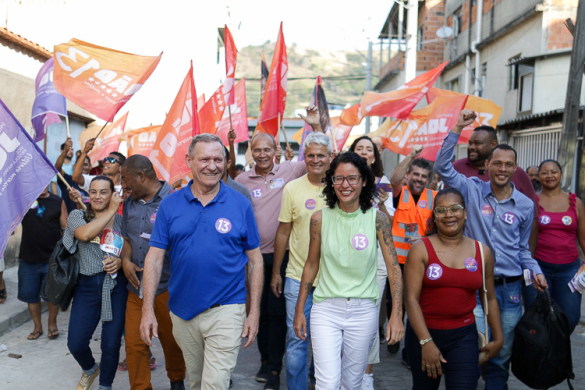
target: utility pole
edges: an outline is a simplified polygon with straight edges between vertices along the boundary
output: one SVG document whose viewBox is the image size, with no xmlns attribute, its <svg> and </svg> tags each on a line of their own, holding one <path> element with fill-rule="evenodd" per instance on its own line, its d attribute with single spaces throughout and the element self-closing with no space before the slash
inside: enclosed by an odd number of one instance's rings
<svg viewBox="0 0 585 390">
<path fill-rule="evenodd" d="M 407 25 L 407 42 L 405 64 L 405 83 L 410 81 L 416 77 L 417 61 L 418 21 L 418 0 L 408 0 Z"/>
<path fill-rule="evenodd" d="M 574 183 L 573 178 L 575 163 L 575 156 L 578 122 L 580 107 L 580 98 L 585 61 L 585 2 L 580 1 L 578 5 L 576 24 L 573 36 L 573 44 L 569 74 L 566 99 L 563 118 L 563 127 L 558 152 L 558 160 L 561 166 L 563 173 L 563 180 L 561 184 L 563 190 L 570 191 Z M 579 184 L 579 196 L 584 196 L 581 192 L 585 185 L 580 179 Z M 585 168 L 582 164 L 577 174 L 583 177 Z"/>
<path fill-rule="evenodd" d="M 368 43 L 368 51 L 366 71 L 366 91 L 371 91 L 372 87 L 372 48 L 373 44 L 371 40 Z M 371 120 L 369 116 L 367 116 L 366 119 L 366 128 L 365 132 L 368 133 L 370 132 Z"/>
</svg>

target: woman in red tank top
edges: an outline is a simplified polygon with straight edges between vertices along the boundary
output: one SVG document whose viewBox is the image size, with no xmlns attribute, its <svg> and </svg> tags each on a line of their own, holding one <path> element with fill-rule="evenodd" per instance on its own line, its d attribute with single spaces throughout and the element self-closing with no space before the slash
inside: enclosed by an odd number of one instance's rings
<svg viewBox="0 0 585 390">
<path fill-rule="evenodd" d="M 426 237 L 411 247 L 405 265 L 405 303 L 410 325 L 407 330 L 406 340 L 413 378 L 413 389 L 438 389 L 442 373 L 446 373 L 446 389 L 478 389 L 478 365 L 498 355 L 504 341 L 493 281 L 493 258 L 489 247 L 463 235 L 466 217 L 465 202 L 460 192 L 453 188 L 447 188 L 436 194 L 431 225 Z M 478 290 L 483 303 L 482 275 L 484 268 L 489 312 L 488 319 L 494 340 L 481 350 L 487 352 L 487 356 L 479 363 L 478 337 L 473 310 L 476 306 L 476 294 Z M 484 257 L 483 262 L 479 245 L 483 245 Z"/>
<path fill-rule="evenodd" d="M 585 207 L 580 199 L 573 193 L 566 193 L 561 190 L 562 172 L 560 164 L 554 160 L 545 160 L 539 166 L 539 176 L 542 186 L 542 190 L 538 195 L 538 206 L 540 210 L 540 215 L 538 219 L 538 238 L 535 256 L 547 280 L 551 297 L 559 305 L 566 315 L 572 330 L 574 330 L 581 316 L 581 293 L 571 291 L 568 284 L 576 273 L 581 265 L 577 243 L 585 250 Z M 536 297 L 537 292 L 531 288 L 526 297 L 525 307 L 529 307 Z"/>
</svg>

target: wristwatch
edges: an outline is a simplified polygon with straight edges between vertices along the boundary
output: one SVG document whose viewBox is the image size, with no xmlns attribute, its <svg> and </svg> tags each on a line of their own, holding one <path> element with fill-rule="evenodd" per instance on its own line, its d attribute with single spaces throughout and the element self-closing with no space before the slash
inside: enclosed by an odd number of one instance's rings
<svg viewBox="0 0 585 390">
<path fill-rule="evenodd" d="M 420 340 L 420 345 L 423 346 L 429 342 L 432 341 L 432 337 L 422 340 Z"/>
</svg>

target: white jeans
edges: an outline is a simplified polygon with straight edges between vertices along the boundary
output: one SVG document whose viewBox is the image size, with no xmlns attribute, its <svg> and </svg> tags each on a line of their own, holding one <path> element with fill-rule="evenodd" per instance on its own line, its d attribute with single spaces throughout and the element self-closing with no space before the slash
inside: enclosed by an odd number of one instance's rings
<svg viewBox="0 0 585 390">
<path fill-rule="evenodd" d="M 311 312 L 311 336 L 315 366 L 316 388 L 322 390 L 359 390 L 368 361 L 368 357 L 378 326 L 378 314 L 376 303 L 368 299 L 330 298 L 318 303 L 314 303 Z"/>
</svg>

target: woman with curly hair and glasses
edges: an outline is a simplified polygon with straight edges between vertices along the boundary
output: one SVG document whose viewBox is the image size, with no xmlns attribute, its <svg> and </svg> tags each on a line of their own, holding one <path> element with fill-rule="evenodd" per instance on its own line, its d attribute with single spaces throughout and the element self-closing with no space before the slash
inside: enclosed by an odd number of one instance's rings
<svg viewBox="0 0 585 390">
<path fill-rule="evenodd" d="M 338 155 L 333 161 L 326 175 L 326 183 L 323 191 L 327 207 L 314 213 L 311 218 L 309 254 L 303 271 L 299 296 L 296 307 L 294 326 L 296 335 L 305 341 L 307 335 L 307 326 L 303 309 L 315 277 L 320 270 L 320 280 L 313 294 L 313 306 L 311 312 L 311 327 L 316 380 L 318 389 L 360 389 L 369 354 L 378 326 L 378 313 L 376 304 L 379 294 L 376 280 L 377 262 L 377 241 L 380 242 L 396 304 L 388 325 L 386 339 L 393 344 L 403 339 L 404 329 L 401 322 L 402 292 L 402 277 L 392 239 L 391 228 L 386 214 L 372 207 L 372 203 L 376 190 L 375 177 L 365 160 L 352 151 Z"/>
<path fill-rule="evenodd" d="M 478 365 L 498 355 L 504 341 L 498 304 L 494 288 L 494 263 L 490 249 L 485 245 L 463 235 L 467 213 L 463 196 L 457 189 L 449 188 L 440 191 L 436 196 L 430 227 L 425 237 L 413 244 L 407 257 L 404 270 L 405 284 L 405 303 L 410 325 L 407 329 L 406 340 L 413 379 L 413 389 L 438 389 L 443 371 L 447 389 L 477 389 L 479 376 Z M 476 293 L 479 289 L 482 303 L 488 301 L 488 321 L 494 340 L 480 350 L 485 353 L 480 362 L 478 351 L 478 334 L 475 322 Z M 484 271 L 487 298 L 482 287 Z"/>
</svg>

